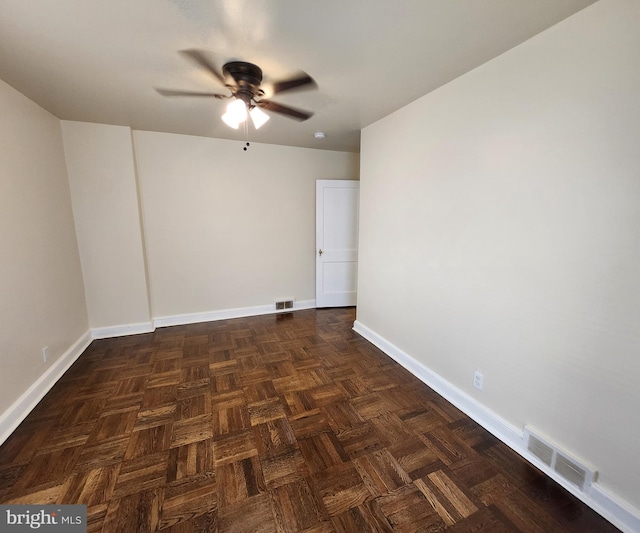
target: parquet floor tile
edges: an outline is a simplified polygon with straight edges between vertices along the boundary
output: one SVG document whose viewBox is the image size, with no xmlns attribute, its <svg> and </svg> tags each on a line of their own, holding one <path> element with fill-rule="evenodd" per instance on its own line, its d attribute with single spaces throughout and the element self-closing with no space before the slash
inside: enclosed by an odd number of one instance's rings
<svg viewBox="0 0 640 533">
<path fill-rule="evenodd" d="M 347 533 L 358 531 L 373 531 L 383 533 L 387 532 L 391 533 L 393 530 L 390 523 L 377 506 L 376 502 L 367 502 L 366 504 L 351 508 L 342 514 L 332 517 L 332 524 L 336 532 Z"/>
<path fill-rule="evenodd" d="M 373 496 L 367 487 L 354 464 L 349 462 L 339 464 L 312 475 L 311 478 L 313 486 L 318 492 L 330 516 L 338 515 L 373 498 Z"/>
<path fill-rule="evenodd" d="M 62 497 L 63 501 L 72 501 L 92 507 L 101 504 L 105 504 L 109 502 L 113 493 L 120 469 L 120 464 L 110 466 L 81 472 L 75 474 L 71 477 L 67 492 Z"/>
<path fill-rule="evenodd" d="M 210 473 L 177 480 L 169 483 L 164 488 L 162 504 L 160 508 L 159 525 L 160 530 L 188 521 L 194 518 L 217 510 L 217 496 L 215 475 Z"/>
<path fill-rule="evenodd" d="M 95 340 L 0 448 L 0 503 L 86 504 L 89 532 L 245 533 L 460 532 L 491 533 L 609 533 L 617 530 L 353 331 L 355 309 L 325 309 L 161 328 L 150 334 Z"/>
<path fill-rule="evenodd" d="M 349 461 L 349 456 L 344 450 L 341 443 L 333 433 L 329 431 L 316 434 L 303 439 L 298 439 L 298 445 L 305 459 L 307 467 L 311 473 L 321 472 L 327 469 L 344 463 Z"/>
</svg>

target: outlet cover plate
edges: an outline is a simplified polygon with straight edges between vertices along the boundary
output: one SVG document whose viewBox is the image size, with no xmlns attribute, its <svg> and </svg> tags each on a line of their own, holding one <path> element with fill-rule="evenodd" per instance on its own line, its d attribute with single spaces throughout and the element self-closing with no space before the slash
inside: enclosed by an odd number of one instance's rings
<svg viewBox="0 0 640 533">
<path fill-rule="evenodd" d="M 473 380 L 473 386 L 478 389 L 481 390 L 483 389 L 483 375 L 482 373 L 478 371 L 474 371 Z"/>
</svg>

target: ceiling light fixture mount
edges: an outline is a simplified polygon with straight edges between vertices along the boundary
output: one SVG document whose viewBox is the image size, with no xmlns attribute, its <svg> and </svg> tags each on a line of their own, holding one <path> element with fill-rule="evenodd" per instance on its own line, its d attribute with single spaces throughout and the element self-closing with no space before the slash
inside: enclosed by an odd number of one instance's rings
<svg viewBox="0 0 640 533">
<path fill-rule="evenodd" d="M 246 119 L 248 114 L 257 130 L 269 120 L 269 116 L 256 106 L 260 102 L 253 99 L 264 96 L 264 92 L 260 87 L 262 80 L 262 70 L 257 66 L 250 63 L 236 61 L 228 63 L 223 66 L 223 73 L 227 87 L 232 88 L 234 81 L 237 89 L 233 95 L 233 99 L 228 105 L 225 113 L 222 117 L 223 121 L 232 128 L 237 129 Z"/>
</svg>

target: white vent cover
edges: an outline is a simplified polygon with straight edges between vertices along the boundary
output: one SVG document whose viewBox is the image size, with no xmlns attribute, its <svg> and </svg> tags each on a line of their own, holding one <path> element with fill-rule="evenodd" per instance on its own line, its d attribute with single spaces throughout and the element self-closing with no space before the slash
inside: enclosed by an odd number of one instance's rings
<svg viewBox="0 0 640 533">
<path fill-rule="evenodd" d="M 557 452 L 556 456 L 555 467 L 555 471 L 570 482 L 582 489 L 583 489 L 587 480 L 587 470 L 573 461 Z"/>
<path fill-rule="evenodd" d="M 530 428 L 524 427 L 524 434 L 527 450 L 534 456 L 564 479 L 583 491 L 595 480 L 597 473 L 593 470 L 582 464 L 569 454 L 548 440 L 535 433 Z"/>
<path fill-rule="evenodd" d="M 550 467 L 552 466 L 554 452 L 553 448 L 547 445 L 541 440 L 529 433 L 529 436 L 527 446 L 528 450 L 535 456 L 539 458 L 541 461 Z"/>
</svg>

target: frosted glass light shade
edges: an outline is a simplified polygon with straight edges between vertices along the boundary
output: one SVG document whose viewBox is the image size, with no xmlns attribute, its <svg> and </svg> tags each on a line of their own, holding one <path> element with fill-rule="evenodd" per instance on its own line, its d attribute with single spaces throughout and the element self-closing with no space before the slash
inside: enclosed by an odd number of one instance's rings
<svg viewBox="0 0 640 533">
<path fill-rule="evenodd" d="M 230 113 L 225 113 L 221 118 L 226 124 L 234 129 L 238 129 L 239 125 L 239 123 L 238 122 L 234 122 L 232 117 L 228 114 Z"/>
<path fill-rule="evenodd" d="M 238 99 L 234 99 L 227 107 L 226 112 L 222 117 L 223 121 L 232 128 L 237 129 L 240 123 L 246 120 L 247 112 L 246 104 L 242 100 Z"/>
<path fill-rule="evenodd" d="M 253 107 L 250 112 L 250 116 L 254 125 L 257 130 L 268 121 L 270 117 L 260 109 L 257 107 Z"/>
</svg>

